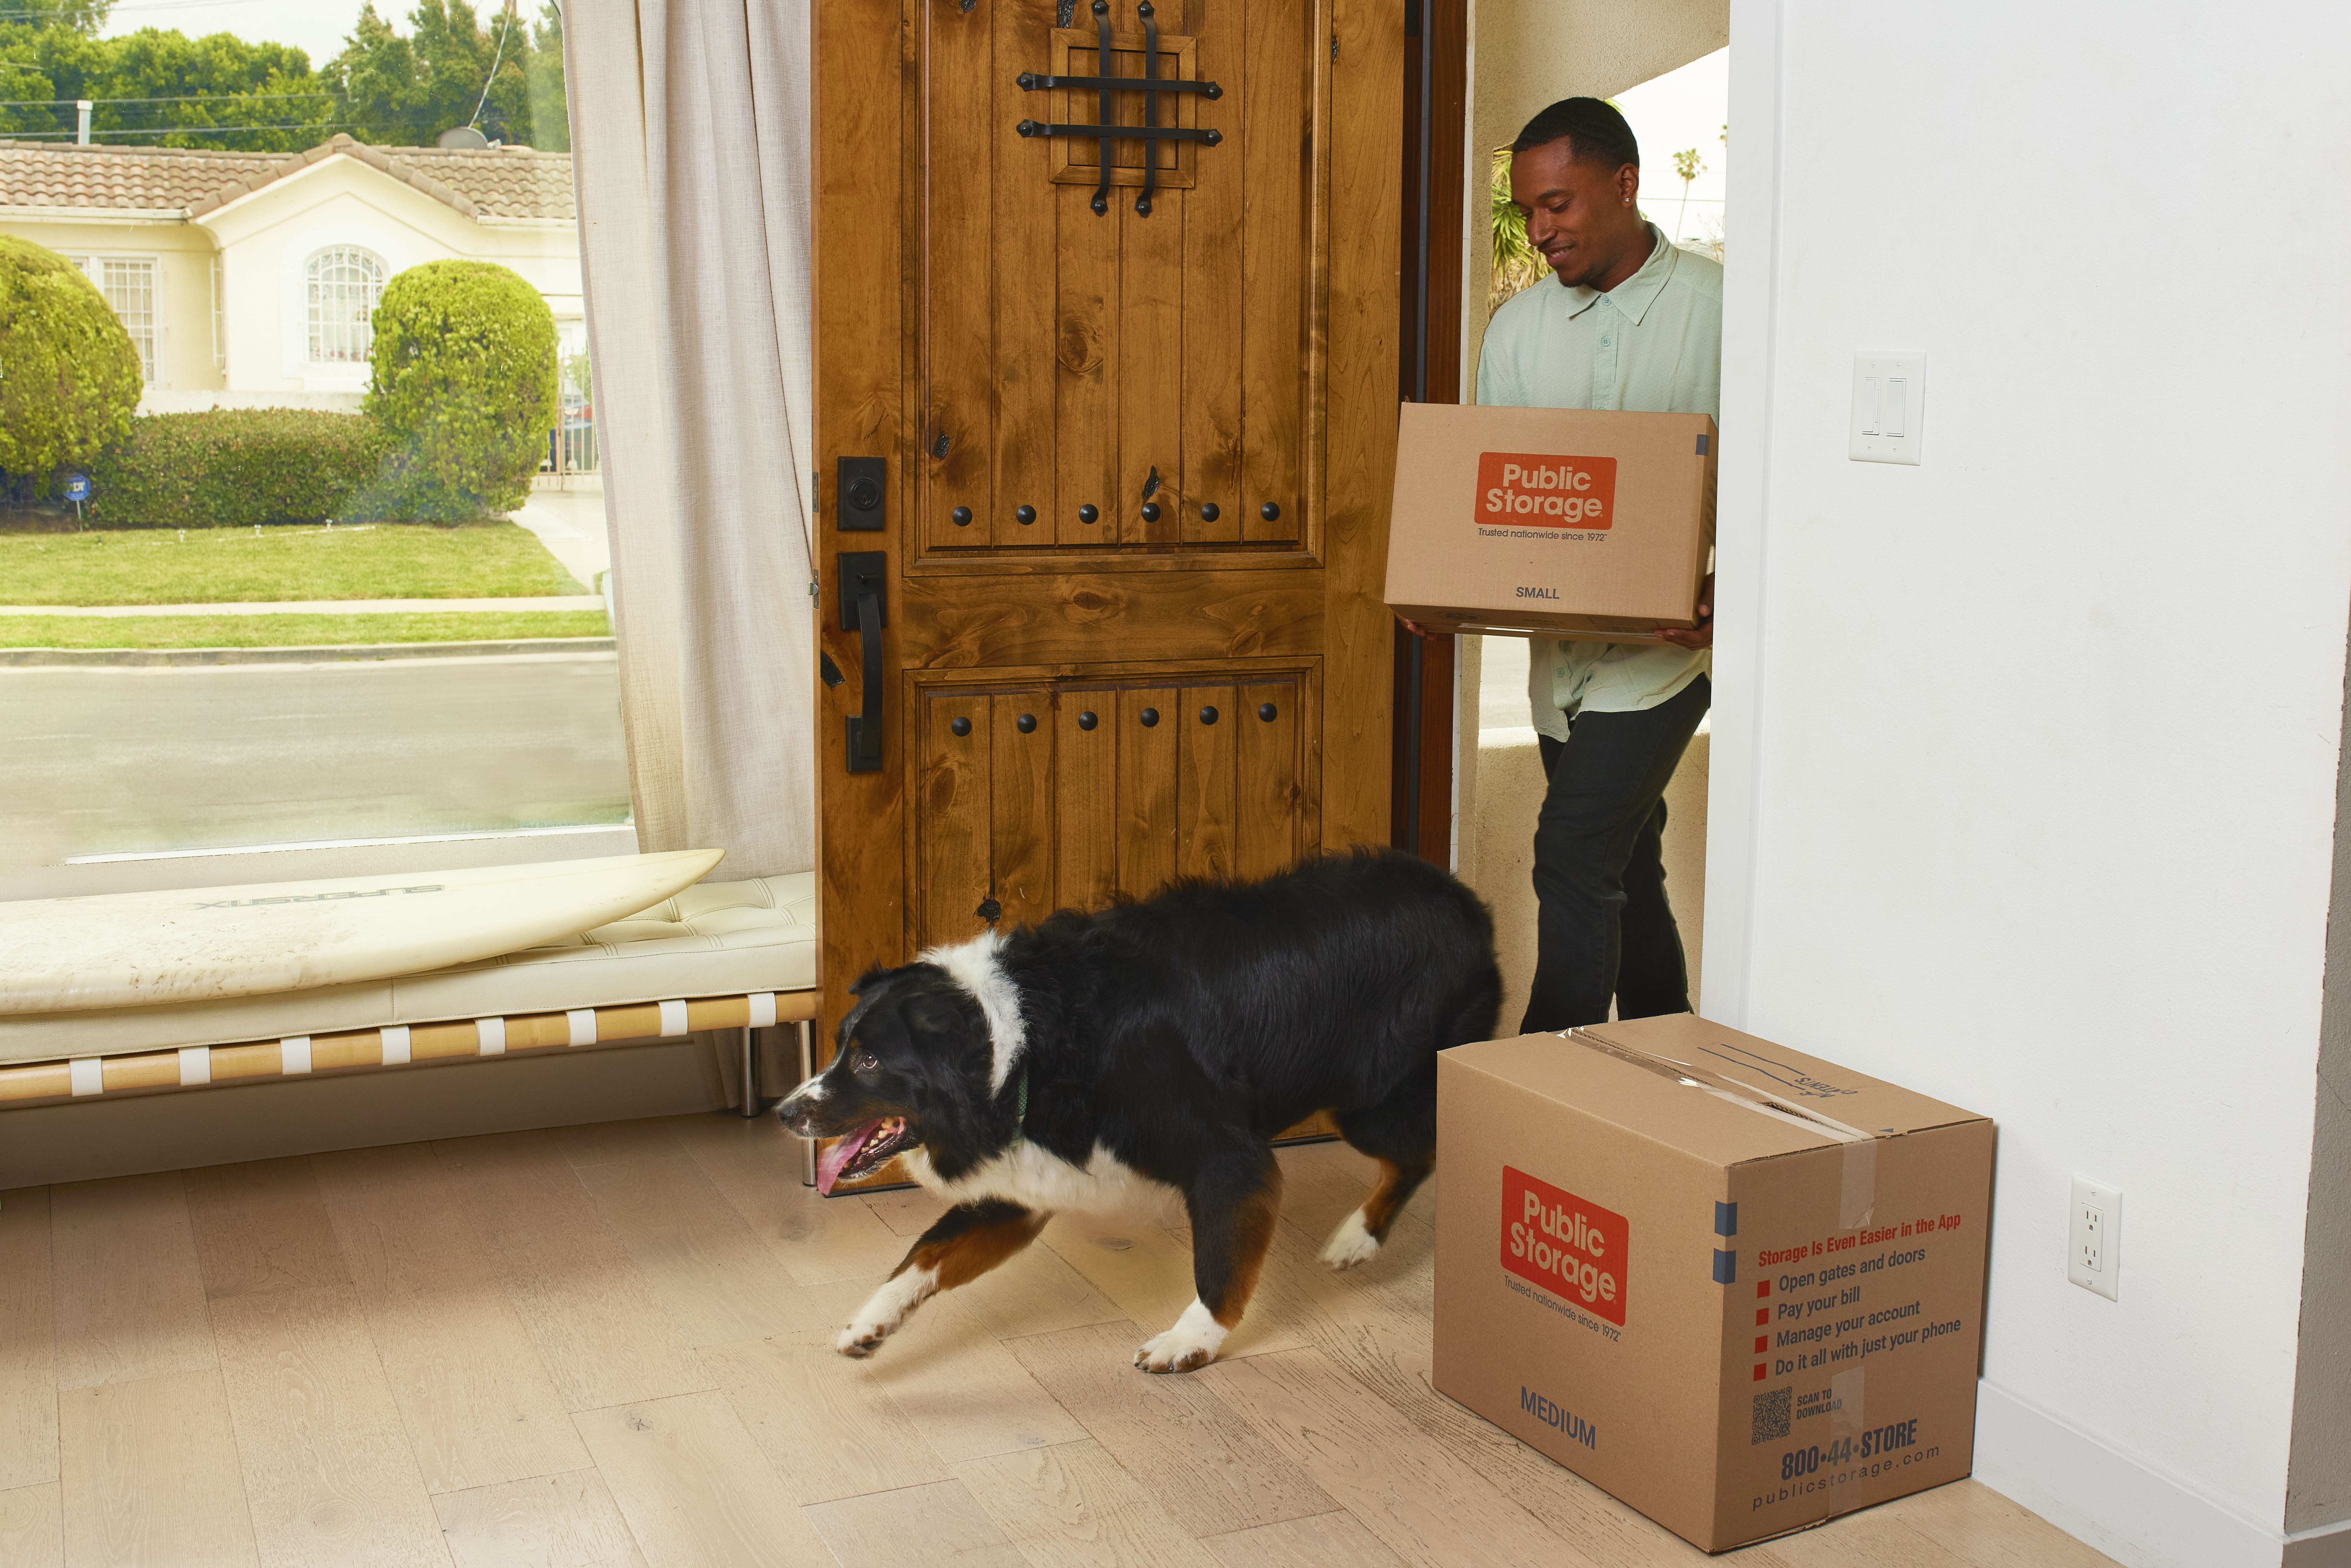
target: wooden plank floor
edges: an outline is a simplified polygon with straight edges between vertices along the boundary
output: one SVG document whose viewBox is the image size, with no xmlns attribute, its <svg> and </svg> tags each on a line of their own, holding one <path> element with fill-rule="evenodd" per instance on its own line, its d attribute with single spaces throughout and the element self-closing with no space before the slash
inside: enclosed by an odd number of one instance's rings
<svg viewBox="0 0 2351 1568">
<path fill-rule="evenodd" d="M 1369 1163 L 1338 1144 L 1285 1149 L 1286 1210 L 1256 1305 L 1217 1364 L 1191 1376 L 1151 1378 L 1126 1365 L 1134 1344 L 1167 1325 L 1192 1294 L 1181 1208 L 1106 1221 L 1063 1218 L 1005 1270 L 930 1304 L 870 1363 L 833 1354 L 831 1334 L 938 1209 L 920 1193 L 822 1200 L 798 1184 L 799 1150 L 774 1122 L 713 1115 L 465 1139 L 0 1194 L 0 1561 L 8 1567 L 668 1568 L 672 1564 L 1187 1564 L 1197 1568 L 1496 1563 L 1644 1568 L 1703 1562 L 1702 1554 L 1429 1389 L 1433 1240 L 1426 1193 L 1406 1210 L 1383 1258 L 1337 1277 L 1314 1263 L 1321 1240 L 1364 1192 Z M 1749 1568 L 2085 1568 L 2109 1561 L 1970 1480 L 1733 1554 Z"/>
</svg>

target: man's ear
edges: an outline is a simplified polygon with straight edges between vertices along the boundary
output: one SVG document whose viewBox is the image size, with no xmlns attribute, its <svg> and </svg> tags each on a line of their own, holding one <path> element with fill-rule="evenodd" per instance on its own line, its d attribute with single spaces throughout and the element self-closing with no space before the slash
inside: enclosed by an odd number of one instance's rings
<svg viewBox="0 0 2351 1568">
<path fill-rule="evenodd" d="M 1616 183 L 1621 198 L 1627 204 L 1636 205 L 1640 181 L 1640 171 L 1637 164 L 1627 163 L 1621 166 L 1616 176 Z"/>
</svg>

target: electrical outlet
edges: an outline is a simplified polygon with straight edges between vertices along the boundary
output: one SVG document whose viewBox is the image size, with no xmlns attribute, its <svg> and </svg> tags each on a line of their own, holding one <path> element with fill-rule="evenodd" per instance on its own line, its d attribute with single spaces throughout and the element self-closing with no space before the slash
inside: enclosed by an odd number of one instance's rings
<svg viewBox="0 0 2351 1568">
<path fill-rule="evenodd" d="M 2073 1179 L 2068 1239 L 2067 1271 L 2070 1281 L 2112 1300 L 2118 1300 L 2122 1194 L 2117 1190 L 2078 1176 Z"/>
</svg>

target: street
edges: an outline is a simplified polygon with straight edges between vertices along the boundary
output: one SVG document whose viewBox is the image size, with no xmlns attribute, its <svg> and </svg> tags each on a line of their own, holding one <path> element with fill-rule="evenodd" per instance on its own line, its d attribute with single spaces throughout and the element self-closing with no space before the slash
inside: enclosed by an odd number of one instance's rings
<svg viewBox="0 0 2351 1568">
<path fill-rule="evenodd" d="M 615 658 L 610 653 L 324 664 L 140 668 L 61 667 L 0 668 L 0 875 L 89 854 L 625 821 L 630 809 Z"/>
</svg>

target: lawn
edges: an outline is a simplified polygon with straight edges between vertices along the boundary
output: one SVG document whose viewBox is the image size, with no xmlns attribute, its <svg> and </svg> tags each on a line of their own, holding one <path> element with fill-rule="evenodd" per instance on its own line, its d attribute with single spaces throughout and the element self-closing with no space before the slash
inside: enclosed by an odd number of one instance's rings
<svg viewBox="0 0 2351 1568">
<path fill-rule="evenodd" d="M 78 533 L 0 531 L 0 605 L 128 605 L 363 599 L 552 596 L 588 593 L 527 529 L 502 521 L 448 528 L 410 524 L 342 528 L 269 527 L 258 530 L 94 530 Z"/>
<path fill-rule="evenodd" d="M 390 613 L 340 615 L 296 613 L 213 616 L 57 616 L 0 615 L 0 648 L 115 649 L 248 648 L 610 637 L 611 626 L 602 612 L 575 612 Z"/>
</svg>

